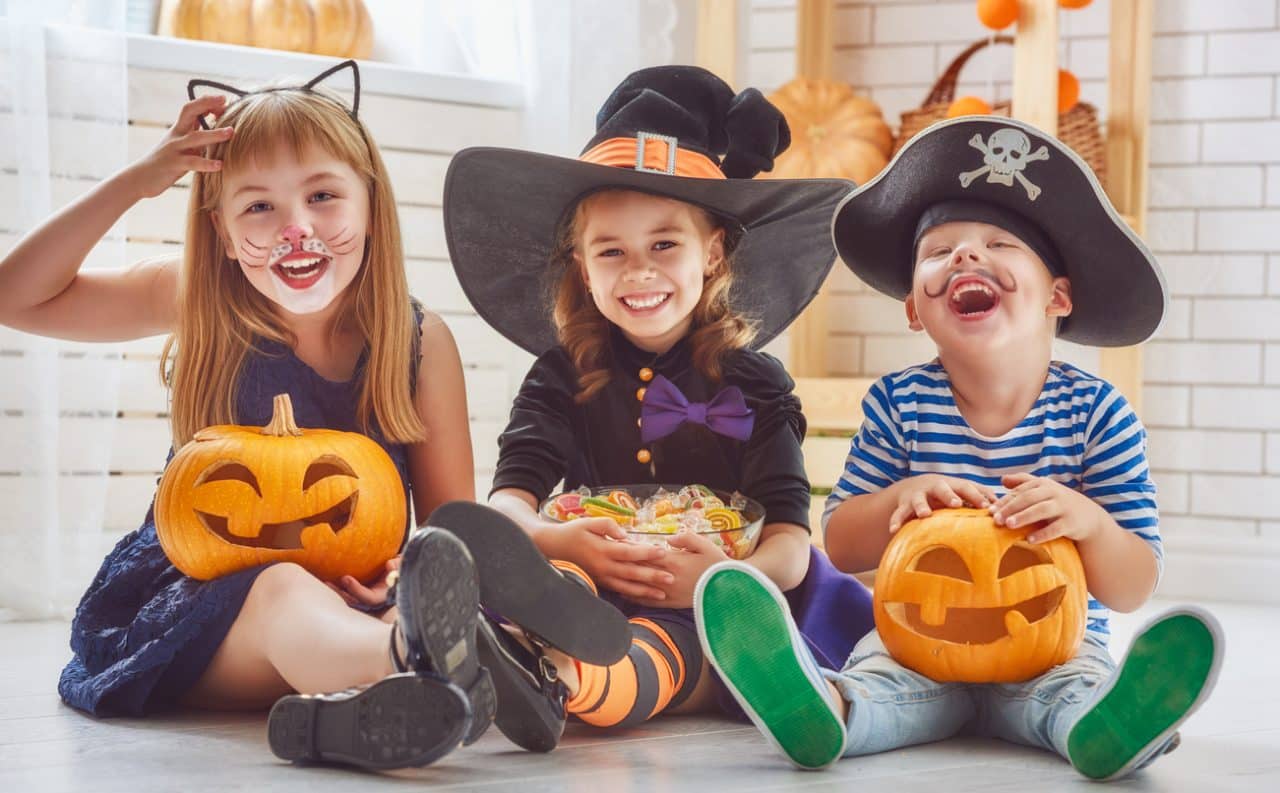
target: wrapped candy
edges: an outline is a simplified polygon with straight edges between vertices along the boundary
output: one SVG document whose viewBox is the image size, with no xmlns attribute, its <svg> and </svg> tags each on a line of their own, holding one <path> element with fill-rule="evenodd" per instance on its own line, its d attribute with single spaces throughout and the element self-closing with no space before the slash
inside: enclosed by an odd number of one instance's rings
<svg viewBox="0 0 1280 793">
<path fill-rule="evenodd" d="M 732 558 L 739 559 L 749 555 L 755 548 L 763 523 L 763 507 L 738 493 L 720 495 L 701 484 L 691 484 L 672 490 L 665 486 L 643 485 L 591 489 L 583 487 L 554 496 L 544 503 L 542 513 L 551 520 L 565 521 L 588 517 L 608 517 L 625 529 L 632 541 L 664 545 L 671 536 L 681 533 L 695 533 L 708 539 Z"/>
</svg>

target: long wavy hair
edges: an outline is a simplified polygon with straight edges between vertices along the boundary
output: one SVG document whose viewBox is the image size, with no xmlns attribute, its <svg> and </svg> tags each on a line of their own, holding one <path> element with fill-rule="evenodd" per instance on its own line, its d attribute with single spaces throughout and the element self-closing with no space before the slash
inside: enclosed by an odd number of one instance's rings
<svg viewBox="0 0 1280 793">
<path fill-rule="evenodd" d="M 624 191 L 607 190 L 595 193 L 579 202 L 558 228 L 551 258 L 552 272 L 562 271 L 554 297 L 554 321 L 561 345 L 566 349 L 579 374 L 575 402 L 583 403 L 595 396 L 610 380 L 611 355 L 609 321 L 598 309 L 586 286 L 579 247 L 591 199 L 604 193 Z M 693 210 L 704 215 L 712 229 L 724 229 L 723 260 L 704 281 L 702 294 L 693 311 L 689 341 L 695 368 L 714 382 L 720 380 L 722 358 L 731 351 L 747 347 L 755 336 L 755 326 L 734 310 L 728 298 L 735 278 L 731 258 L 741 239 L 740 228 L 696 206 L 690 205 Z"/>
<path fill-rule="evenodd" d="M 408 443 L 424 439 L 425 430 L 413 404 L 410 388 L 413 375 L 412 344 L 417 333 L 406 280 L 399 223 L 389 178 L 380 154 L 358 121 L 352 118 L 338 98 L 315 91 L 276 90 L 249 94 L 229 106 L 217 126 L 235 126 L 235 137 L 211 147 L 206 155 L 223 161 L 221 172 L 194 173 L 187 219 L 186 245 L 180 274 L 178 324 L 163 348 L 161 374 L 171 389 L 171 424 L 175 449 L 207 425 L 233 423 L 236 385 L 247 354 L 257 340 L 267 339 L 293 346 L 297 341 L 271 302 L 246 280 L 237 262 L 228 258 L 210 215 L 219 205 L 227 174 L 254 168 L 257 159 L 284 146 L 300 157 L 312 146 L 348 164 L 367 184 L 370 215 L 364 257 L 357 275 L 338 298 L 338 319 L 344 329 L 356 329 L 366 341 L 368 352 L 356 410 L 361 429 L 367 433 L 376 425 L 389 442 Z"/>
</svg>

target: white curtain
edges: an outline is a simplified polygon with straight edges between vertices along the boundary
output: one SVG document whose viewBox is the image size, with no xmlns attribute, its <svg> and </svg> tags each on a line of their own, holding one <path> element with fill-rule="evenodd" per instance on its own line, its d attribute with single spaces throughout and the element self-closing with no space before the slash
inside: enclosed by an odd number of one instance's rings
<svg viewBox="0 0 1280 793">
<path fill-rule="evenodd" d="M 113 540 L 103 529 L 121 359 L 118 346 L 73 344 L 35 337 L 0 326 L 0 620 L 69 616 Z M 127 143 L 124 0 L 9 0 L 0 19 L 0 251 L 7 252 L 25 232 L 127 162 Z M 124 265 L 124 233 L 118 228 L 92 252 L 84 267 L 118 268 Z"/>
<path fill-rule="evenodd" d="M 674 56 L 673 34 L 679 17 L 676 0 L 437 0 L 444 26 L 468 73 L 523 83 L 526 90 L 525 146 L 540 151 L 574 157 L 593 133 L 595 112 L 616 84 L 629 73 L 639 68 L 672 63 Z"/>
</svg>

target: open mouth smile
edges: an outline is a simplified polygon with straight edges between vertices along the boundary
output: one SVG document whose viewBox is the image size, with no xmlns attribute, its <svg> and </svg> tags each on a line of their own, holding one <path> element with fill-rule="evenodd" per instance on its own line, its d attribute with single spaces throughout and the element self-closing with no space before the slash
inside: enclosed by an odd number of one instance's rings
<svg viewBox="0 0 1280 793">
<path fill-rule="evenodd" d="M 948 291 L 947 300 L 948 308 L 959 318 L 967 321 L 980 320 L 992 315 L 999 306 L 1000 298 L 998 290 L 980 276 L 965 276 L 956 279 Z"/>
<path fill-rule="evenodd" d="M 644 314 L 653 312 L 662 307 L 670 299 L 672 292 L 655 292 L 651 293 L 636 294 L 620 297 L 619 300 L 631 314 Z"/>
<path fill-rule="evenodd" d="M 300 290 L 305 289 L 315 284 L 325 273 L 331 262 L 329 257 L 313 254 L 294 254 L 274 264 L 270 268 L 274 275 L 288 287 Z"/>
<path fill-rule="evenodd" d="M 256 537 L 244 537 L 231 534 L 228 528 L 228 518 L 197 510 L 195 514 L 209 531 L 230 543 L 242 546 L 283 550 L 303 549 L 302 535 L 308 527 L 325 523 L 335 535 L 347 527 L 356 504 L 358 490 L 331 508 L 308 517 L 281 523 L 263 523 Z"/>
</svg>

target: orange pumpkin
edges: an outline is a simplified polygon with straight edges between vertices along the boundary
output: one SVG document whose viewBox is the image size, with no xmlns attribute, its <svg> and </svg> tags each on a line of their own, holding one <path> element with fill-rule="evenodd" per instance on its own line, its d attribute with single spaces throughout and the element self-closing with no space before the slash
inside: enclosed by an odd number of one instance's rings
<svg viewBox="0 0 1280 793">
<path fill-rule="evenodd" d="M 301 430 L 295 425 L 289 395 L 277 395 L 271 424 L 264 428 L 223 425 L 202 429 L 177 452 L 163 475 L 154 504 L 158 539 L 171 562 L 189 577 L 208 580 L 253 566 L 275 562 L 295 562 L 325 581 L 351 575 L 366 582 L 400 549 L 407 518 L 404 488 L 394 463 L 377 443 L 364 435 L 330 430 Z"/>
<path fill-rule="evenodd" d="M 1060 69 L 1058 73 L 1058 113 L 1066 113 L 1078 104 L 1080 95 L 1080 84 L 1078 79 L 1071 71 Z"/>
<path fill-rule="evenodd" d="M 984 100 L 975 96 L 963 96 L 953 101 L 947 108 L 946 117 L 951 118 L 968 115 L 989 115 L 992 111 L 991 106 Z"/>
<path fill-rule="evenodd" d="M 982 682 L 1014 682 L 1029 679 L 1074 656 L 1084 635 L 1088 593 L 1082 565 L 1072 540 L 1060 538 L 1036 545 L 1024 541 L 1033 528 L 1009 529 L 998 527 L 984 509 L 945 509 L 904 525 L 889 542 L 876 575 L 873 602 L 876 625 L 885 646 L 898 662 L 937 681 Z"/>
<path fill-rule="evenodd" d="M 773 169 L 762 178 L 844 177 L 861 184 L 878 174 L 888 162 L 893 143 L 893 133 L 883 119 L 879 106 L 868 99 L 857 96 L 850 85 L 834 81 L 796 78 L 768 97 L 786 118 L 792 134 L 792 146 L 776 159 Z"/>
<path fill-rule="evenodd" d="M 371 20 L 363 0 L 165 0 L 160 13 L 159 33 L 192 39 L 361 59 L 368 58 L 372 50 L 373 36 Z"/>
<path fill-rule="evenodd" d="M 1001 30 L 1015 23 L 1019 15 L 1019 5 L 1018 0 L 978 0 L 976 11 L 979 21 L 985 26 L 993 30 Z"/>
</svg>

